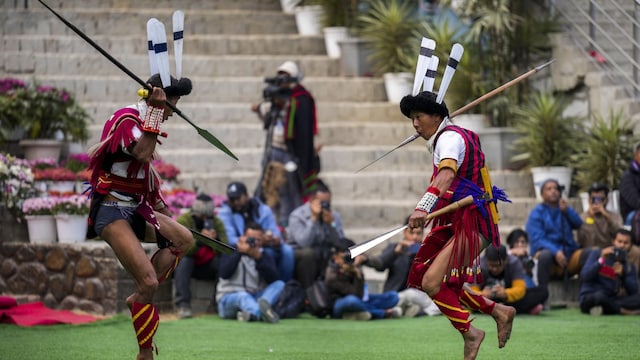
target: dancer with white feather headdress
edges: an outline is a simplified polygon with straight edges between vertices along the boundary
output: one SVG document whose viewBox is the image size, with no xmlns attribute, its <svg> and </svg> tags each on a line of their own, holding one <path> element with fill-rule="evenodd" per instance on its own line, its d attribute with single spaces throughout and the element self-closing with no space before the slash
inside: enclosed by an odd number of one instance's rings
<svg viewBox="0 0 640 360">
<path fill-rule="evenodd" d="M 147 82 L 153 90 L 138 92 L 142 97 L 137 103 L 117 110 L 104 125 L 101 141 L 90 150 L 91 188 L 92 205 L 89 217 L 89 237 L 101 236 L 112 248 L 119 260 L 135 281 L 135 292 L 125 300 L 132 313 L 133 324 L 139 348 L 137 359 L 153 359 L 153 337 L 159 325 L 158 311 L 154 303 L 154 297 L 160 283 L 168 278 L 184 253 L 194 244 L 192 232 L 172 219 L 160 191 L 160 179 L 150 162 L 155 158 L 159 136 L 168 136 L 161 131 L 161 126 L 173 113 L 168 103 L 174 107 L 180 98 L 191 93 L 192 85 L 189 79 L 181 76 L 183 13 L 178 10 L 173 16 L 176 77 L 170 75 L 165 27 L 158 19 L 151 19 L 147 24 L 151 76 Z M 139 241 L 157 242 L 159 249 L 149 260 Z"/>
<path fill-rule="evenodd" d="M 498 215 L 495 205 L 496 199 L 506 200 L 506 195 L 499 189 L 492 187 L 477 134 L 453 124 L 449 118 L 449 112 L 443 100 L 463 52 L 462 45 L 454 45 L 437 95 L 432 90 L 438 59 L 432 55 L 436 42 L 425 38 L 422 42 L 412 95 L 405 96 L 400 103 L 400 111 L 411 120 L 417 135 L 428 141 L 428 146 L 433 155 L 434 170 L 429 186 L 410 217 L 409 228 L 421 228 L 430 223 L 431 228 L 414 259 L 408 278 L 408 286 L 425 291 L 457 330 L 461 333 L 464 340 L 464 360 L 475 359 L 485 335 L 484 331 L 472 326 L 467 308 L 491 315 L 497 323 L 498 344 L 501 349 L 510 337 L 513 320 L 516 312 L 514 308 L 493 302 L 463 286 L 465 282 L 473 282 L 479 271 L 475 266 L 477 258 L 482 250 L 491 244 L 498 245 L 500 241 L 497 223 Z M 427 220 L 429 214 L 469 195 L 473 195 L 476 201 L 472 204 Z M 420 93 L 421 82 L 424 89 Z"/>
</svg>

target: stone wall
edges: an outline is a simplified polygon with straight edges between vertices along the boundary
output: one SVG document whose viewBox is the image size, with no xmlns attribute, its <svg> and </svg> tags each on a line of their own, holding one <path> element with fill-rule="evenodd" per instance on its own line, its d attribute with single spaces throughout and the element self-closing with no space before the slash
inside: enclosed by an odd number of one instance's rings
<svg viewBox="0 0 640 360">
<path fill-rule="evenodd" d="M 89 241 L 79 244 L 33 244 L 22 242 L 5 242 L 0 242 L 0 294 L 18 297 L 27 297 L 31 301 L 39 299 L 48 307 L 54 309 L 79 310 L 94 314 L 107 315 L 128 311 L 125 304 L 125 298 L 135 290 L 133 281 L 120 264 L 110 247 L 101 241 Z M 173 311 L 171 281 L 161 285 L 156 297 L 156 303 L 160 311 Z M 144 244 L 148 253 L 155 249 L 155 244 Z"/>
</svg>

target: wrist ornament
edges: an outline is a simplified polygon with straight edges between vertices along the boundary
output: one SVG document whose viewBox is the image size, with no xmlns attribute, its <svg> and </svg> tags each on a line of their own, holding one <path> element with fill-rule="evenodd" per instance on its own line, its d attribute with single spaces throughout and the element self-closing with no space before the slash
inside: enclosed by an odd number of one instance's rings
<svg viewBox="0 0 640 360">
<path fill-rule="evenodd" d="M 427 191 L 419 202 L 416 206 L 415 210 L 424 211 L 422 212 L 430 213 L 437 203 L 439 194 L 440 194 L 440 190 L 433 186 L 432 186 L 427 189 Z"/>
<path fill-rule="evenodd" d="M 160 127 L 163 121 L 164 107 L 154 106 L 156 105 L 149 104 L 145 113 L 142 131 L 148 132 L 156 134 L 160 134 Z"/>
</svg>

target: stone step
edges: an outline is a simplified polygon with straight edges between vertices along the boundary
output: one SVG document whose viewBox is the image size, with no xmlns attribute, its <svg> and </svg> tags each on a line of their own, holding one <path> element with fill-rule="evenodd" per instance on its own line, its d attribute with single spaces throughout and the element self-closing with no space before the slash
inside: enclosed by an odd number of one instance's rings
<svg viewBox="0 0 640 360">
<path fill-rule="evenodd" d="M 140 87 L 136 82 L 124 75 L 104 76 L 82 75 L 72 77 L 53 74 L 40 74 L 37 79 L 43 84 L 64 88 L 75 95 L 78 101 L 98 101 L 102 99 L 124 103 L 130 102 Z M 382 78 L 368 78 L 364 77 L 350 78 L 326 77 L 307 77 L 303 80 L 305 85 L 318 101 L 333 101 L 374 102 L 387 100 Z M 188 96 L 188 102 L 207 102 L 211 101 L 226 102 L 256 101 L 261 98 L 264 85 L 263 79 L 254 77 L 205 77 L 193 76 L 194 91 Z M 14 77 L 29 81 L 30 77 L 23 75 Z"/>
<path fill-rule="evenodd" d="M 141 0 L 134 1 L 118 0 L 90 0 L 76 1 L 55 0 L 51 1 L 46 1 L 48 5 L 57 11 L 74 11 L 80 9 L 126 9 L 138 11 L 142 9 L 154 9 L 185 10 L 189 9 L 198 10 L 207 10 L 224 9 L 231 10 L 235 9 L 281 11 L 281 6 L 278 0 L 236 0 L 232 1 L 224 0 Z M 43 7 L 36 2 L 24 2 L 29 4 L 29 8 L 38 9 Z M 18 4 L 23 5 L 22 1 L 12 1 L 5 1 L 5 7 L 12 7 L 11 4 Z"/>
<path fill-rule="evenodd" d="M 183 61 L 183 75 L 193 80 L 194 77 L 259 77 L 261 82 L 266 77 L 275 76 L 277 68 L 285 61 L 292 59 L 298 61 L 306 76 L 313 77 L 339 77 L 339 60 L 328 58 L 325 54 L 315 55 L 226 55 L 218 56 L 185 54 Z M 16 70 L 32 72 L 38 74 L 52 74 L 70 76 L 77 76 L 77 74 L 90 74 L 95 77 L 120 76 L 127 77 L 122 71 L 97 52 L 90 54 L 71 54 L 62 52 L 52 53 L 36 53 L 25 51 L 9 51 L 2 55 L 5 71 L 10 72 Z M 122 56 L 120 62 L 135 74 L 145 80 L 149 75 L 149 60 L 148 55 L 142 53 L 141 49 L 137 49 L 133 55 Z M 175 63 L 172 57 L 170 61 L 171 74 L 175 73 Z"/>
<path fill-rule="evenodd" d="M 320 36 L 301 36 L 296 33 L 272 34 L 251 34 L 247 35 L 217 34 L 185 34 L 183 54 L 185 55 L 184 62 L 190 61 L 192 56 L 205 55 L 211 57 L 227 55 L 271 55 L 276 57 L 288 54 L 305 55 L 326 55 L 324 39 Z M 46 53 L 50 55 L 61 54 L 68 56 L 78 55 L 85 56 L 97 54 L 97 51 L 77 35 L 46 35 L 34 34 L 30 35 L 16 34 L 3 39 L 3 47 L 6 52 L 15 51 L 30 53 Z M 117 58 L 139 54 L 145 54 L 147 38 L 146 33 L 126 34 L 116 37 L 110 35 L 98 34 L 91 37 L 94 42 Z M 173 55 L 173 48 L 170 44 L 170 55 Z"/>
<path fill-rule="evenodd" d="M 323 131 L 324 124 L 348 122 L 357 127 L 377 126 L 381 123 L 391 122 L 397 126 L 408 129 L 402 138 L 396 139 L 398 144 L 412 132 L 410 122 L 400 112 L 397 104 L 386 102 L 340 102 L 317 100 L 316 107 L 320 136 L 324 136 Z M 191 102 L 187 96 L 179 104 L 179 108 L 197 125 L 205 128 L 218 126 L 222 124 L 247 124 L 260 127 L 259 121 L 256 115 L 250 111 L 250 104 L 252 99 L 248 98 L 243 102 L 234 103 L 198 102 Z M 117 103 L 113 102 L 84 102 L 83 106 L 94 120 L 94 126 L 101 128 L 104 121 L 110 117 L 113 111 L 129 104 L 124 102 Z M 177 121 L 172 120 L 164 126 L 170 126 L 183 122 L 176 117 Z M 254 100 L 256 102 L 261 101 L 261 95 L 257 94 Z M 133 102 L 135 98 L 131 97 L 129 103 Z"/>
<path fill-rule="evenodd" d="M 185 34 L 268 34 L 297 33 L 297 29 L 294 15 L 286 14 L 280 11 L 272 10 L 248 9 L 244 10 L 238 9 L 185 9 Z M 109 34 L 113 36 L 128 35 L 132 33 L 146 34 L 146 24 L 149 19 L 154 17 L 163 22 L 168 34 L 171 28 L 171 17 L 174 9 L 149 7 L 132 10 L 125 8 L 112 8 L 107 10 L 103 8 L 79 9 L 59 12 L 66 19 L 90 37 L 96 34 Z M 0 14 L 2 22 L 1 32 L 8 35 L 15 34 L 52 35 L 70 35 L 75 34 L 65 24 L 43 7 L 33 8 L 26 10 L 9 10 Z M 109 21 L 104 21 L 107 16 Z"/>
<path fill-rule="evenodd" d="M 231 149 L 239 159 L 238 162 L 213 146 L 209 145 L 207 147 L 199 148 L 176 149 L 172 150 L 159 149 L 159 153 L 164 160 L 178 166 L 186 173 L 199 172 L 203 173 L 216 172 L 242 172 L 259 170 L 263 152 L 262 148 L 245 148 Z M 380 149 L 376 146 L 340 146 L 336 145 L 321 149 L 322 172 L 327 173 L 337 171 L 355 171 L 384 154 L 390 149 Z M 371 166 L 369 170 L 382 169 L 390 173 L 394 171 L 413 169 L 430 169 L 432 165 L 430 164 L 431 158 L 427 156 L 424 148 L 411 144 L 406 146 L 400 151 L 394 151 L 382 160 Z M 367 172 L 362 172 L 364 180 Z M 224 137 L 220 140 L 224 143 Z"/>
<path fill-rule="evenodd" d="M 376 145 L 383 149 L 390 150 L 410 134 L 409 124 L 403 122 L 366 124 L 349 121 L 341 123 L 334 122 L 330 123 L 320 123 L 319 128 L 319 135 L 315 142 L 321 143 L 325 146 L 342 145 Z M 266 133 L 256 120 L 253 124 L 245 122 L 238 124 L 230 123 L 220 124 L 209 127 L 209 131 L 224 142 L 227 147 L 236 148 L 264 148 Z M 211 145 L 201 137 L 197 135 L 196 130 L 186 122 L 176 119 L 170 124 L 165 124 L 162 129 L 170 135 L 166 140 L 162 140 L 164 150 L 183 149 L 188 147 L 197 148 L 205 148 Z M 101 125 L 91 126 L 93 135 L 88 144 L 98 143 L 102 129 Z"/>
</svg>

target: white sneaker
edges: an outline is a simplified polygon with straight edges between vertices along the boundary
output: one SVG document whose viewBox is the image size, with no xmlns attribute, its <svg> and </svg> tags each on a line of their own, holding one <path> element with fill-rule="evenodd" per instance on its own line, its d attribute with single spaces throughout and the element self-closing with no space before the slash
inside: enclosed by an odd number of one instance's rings
<svg viewBox="0 0 640 360">
<path fill-rule="evenodd" d="M 179 319 L 192 318 L 193 314 L 191 309 L 187 307 L 179 307 L 178 310 L 178 315 Z"/>
<path fill-rule="evenodd" d="M 603 311 L 603 310 L 602 306 L 595 306 L 591 308 L 589 312 L 591 316 L 598 316 L 602 315 Z"/>
</svg>

